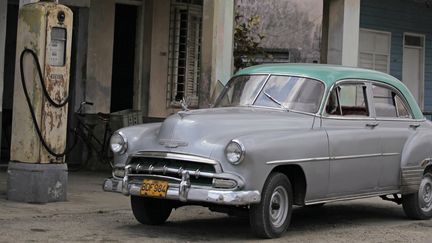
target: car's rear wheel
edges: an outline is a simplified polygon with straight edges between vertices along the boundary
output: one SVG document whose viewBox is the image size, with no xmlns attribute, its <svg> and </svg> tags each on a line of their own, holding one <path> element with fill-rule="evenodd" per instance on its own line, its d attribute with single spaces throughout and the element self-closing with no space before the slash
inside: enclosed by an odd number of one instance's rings
<svg viewBox="0 0 432 243">
<path fill-rule="evenodd" d="M 288 178 L 283 173 L 271 173 L 266 182 L 263 189 L 262 194 L 261 202 L 258 204 L 251 205 L 249 214 L 251 227 L 254 233 L 263 238 L 276 238 L 281 236 L 287 229 L 291 220 L 293 200 L 293 196 L 291 184 Z"/>
<path fill-rule="evenodd" d="M 131 196 L 131 203 L 132 211 L 135 217 L 139 222 L 143 224 L 154 225 L 159 225 L 165 223 L 169 216 L 173 208 L 170 202 L 166 200 L 157 199 L 153 198 L 148 198 L 135 196 Z"/>
<path fill-rule="evenodd" d="M 429 173 L 425 173 L 421 182 L 418 192 L 411 194 L 407 195 L 403 195 L 402 199 L 402 203 L 405 214 L 410 218 L 413 219 L 423 220 L 432 218 L 432 173 L 428 172 Z"/>
</svg>

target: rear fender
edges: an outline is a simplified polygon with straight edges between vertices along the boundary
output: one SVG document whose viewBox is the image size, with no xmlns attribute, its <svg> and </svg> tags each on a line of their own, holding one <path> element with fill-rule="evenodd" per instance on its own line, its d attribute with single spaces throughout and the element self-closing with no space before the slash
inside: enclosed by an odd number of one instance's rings
<svg viewBox="0 0 432 243">
<path fill-rule="evenodd" d="M 424 171 L 426 167 L 432 165 L 432 132 L 428 129 L 418 129 L 415 134 L 410 137 L 407 141 L 402 152 L 401 161 L 401 190 L 402 194 L 408 194 L 416 192 L 418 190 Z"/>
</svg>

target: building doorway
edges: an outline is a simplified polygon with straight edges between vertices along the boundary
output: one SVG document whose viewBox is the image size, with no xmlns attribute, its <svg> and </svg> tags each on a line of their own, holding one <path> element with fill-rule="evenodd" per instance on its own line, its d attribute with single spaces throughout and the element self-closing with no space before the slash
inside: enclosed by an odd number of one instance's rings
<svg viewBox="0 0 432 243">
<path fill-rule="evenodd" d="M 3 96 L 2 111 L 1 152 L 1 158 L 0 162 L 5 164 L 9 162 L 10 158 L 11 130 L 12 132 L 12 114 L 14 86 L 15 70 L 16 41 L 17 33 L 18 15 L 19 7 L 18 3 L 8 3 L 7 8 L 7 12 L 5 53 L 4 74 L 4 89 Z"/>
<path fill-rule="evenodd" d="M 424 108 L 423 99 L 424 62 L 424 36 L 416 34 L 404 34 L 403 64 L 402 81 L 406 85 L 413 95 L 420 107 Z"/>
<path fill-rule="evenodd" d="M 112 82 L 111 91 L 111 112 L 114 112 L 127 109 L 132 109 L 133 107 L 134 88 L 135 68 L 135 61 L 137 18 L 138 10 L 137 6 L 121 4 L 116 4 L 115 17 L 114 47 L 113 54 Z"/>
</svg>

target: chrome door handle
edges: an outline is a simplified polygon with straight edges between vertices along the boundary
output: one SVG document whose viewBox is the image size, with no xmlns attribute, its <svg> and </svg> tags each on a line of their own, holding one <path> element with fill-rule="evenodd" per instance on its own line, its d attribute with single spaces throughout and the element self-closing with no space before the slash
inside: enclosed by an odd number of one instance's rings
<svg viewBox="0 0 432 243">
<path fill-rule="evenodd" d="M 420 124 L 410 124 L 409 127 L 415 129 L 421 126 Z"/>
<path fill-rule="evenodd" d="M 368 123 L 367 122 L 366 127 L 374 128 L 380 124 L 378 122 L 374 122 L 372 123 Z"/>
</svg>

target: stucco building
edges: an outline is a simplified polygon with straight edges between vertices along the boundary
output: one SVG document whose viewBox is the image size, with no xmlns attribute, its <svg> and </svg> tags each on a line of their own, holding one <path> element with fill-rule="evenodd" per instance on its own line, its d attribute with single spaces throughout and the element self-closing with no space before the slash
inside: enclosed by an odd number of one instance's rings
<svg viewBox="0 0 432 243">
<path fill-rule="evenodd" d="M 93 101 L 95 106 L 87 107 L 86 113 L 113 112 L 126 109 L 140 110 L 146 119 L 165 117 L 179 109 L 179 101 L 186 97 L 193 108 L 206 107 L 218 81 L 226 82 L 232 73 L 234 0 L 58 0 L 71 8 L 75 14 L 71 82 L 71 93 L 73 100 L 69 107 L 71 112 L 76 111 L 81 101 Z M 400 79 L 410 88 L 423 110 L 432 110 L 432 1 L 426 0 L 315 0 L 320 7 L 321 16 L 314 14 L 309 20 L 321 19 L 322 35 L 320 39 L 320 62 L 368 68 L 386 72 Z M 0 0 L 0 95 L 2 122 L 2 147 L 7 149 L 12 113 L 14 70 L 16 52 L 15 48 L 18 10 L 20 5 L 35 0 Z M 306 32 L 311 30 L 298 25 L 299 30 L 291 30 L 286 33 Z M 268 47 L 276 48 L 268 37 Z"/>
<path fill-rule="evenodd" d="M 95 105 L 86 107 L 85 112 L 90 113 L 102 112 L 109 113 L 127 109 L 139 110 L 148 119 L 165 117 L 179 109 L 181 98 L 187 98 L 192 108 L 207 107 L 212 89 L 216 80 L 227 80 L 232 72 L 233 18 L 234 0 L 66 0 L 57 1 L 71 8 L 74 14 L 70 92 L 72 100 L 69 106 L 70 120 L 82 101 L 91 101 Z M 15 69 L 17 24 L 19 7 L 38 0 L 0 0 L 0 96 L 2 120 L 3 160 L 7 163 L 14 91 L 13 86 Z"/>
</svg>

